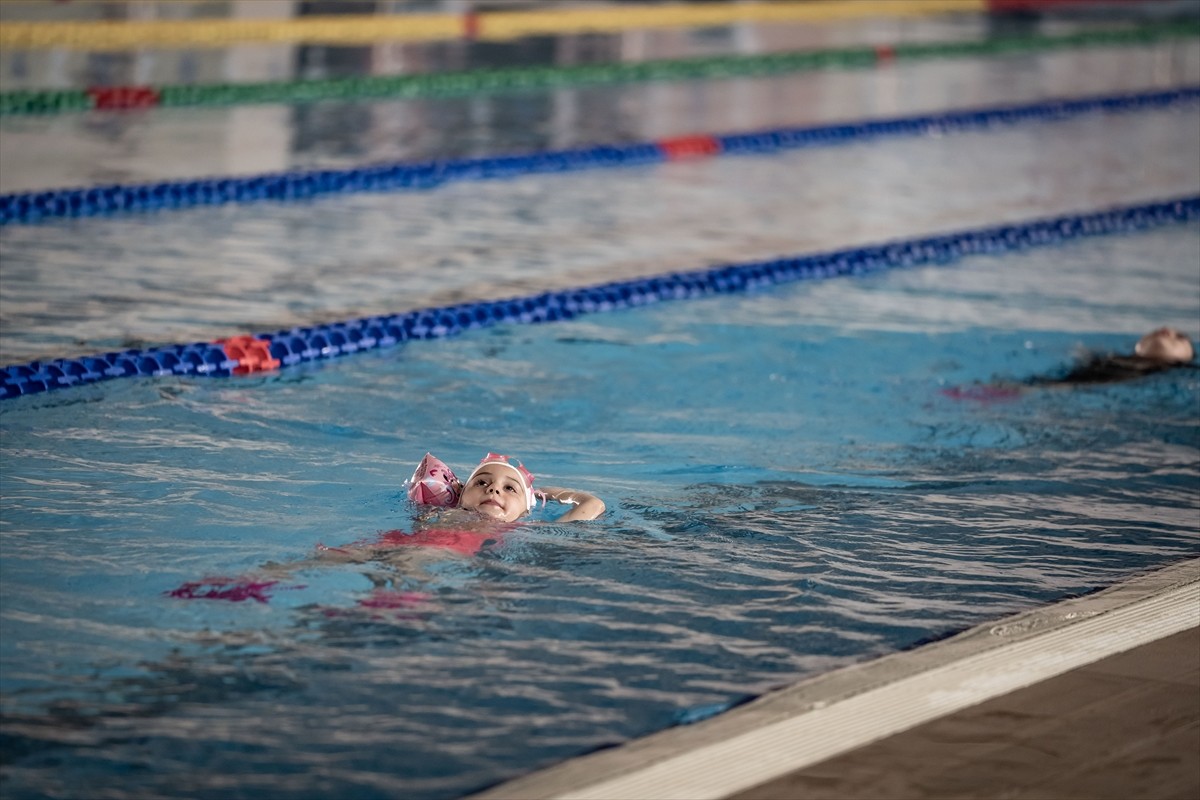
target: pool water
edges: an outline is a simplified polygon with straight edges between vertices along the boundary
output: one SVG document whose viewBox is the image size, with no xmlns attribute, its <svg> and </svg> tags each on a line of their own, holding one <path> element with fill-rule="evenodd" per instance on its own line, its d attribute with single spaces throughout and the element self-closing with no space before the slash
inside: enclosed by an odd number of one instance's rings
<svg viewBox="0 0 1200 800">
<path fill-rule="evenodd" d="M 452 798 L 581 753 L 705 717 L 768 690 L 1200 554 L 1200 369 L 1182 368 L 1126 384 L 985 394 L 959 390 L 1061 371 L 1083 351 L 1128 351 L 1141 333 L 1169 323 L 1200 339 L 1200 226 L 1195 223 L 1012 254 L 582 317 L 565 323 L 497 327 L 242 379 L 126 379 L 3 401 L 0 539 L 0 778 L 4 796 Z M 762 257 L 1197 192 L 1200 168 L 1188 155 L 1200 118 L 1194 108 L 948 137 L 874 142 L 821 152 L 679 164 L 652 170 L 539 178 L 411 195 L 361 196 L 295 206 L 222 209 L 0 229 L 6 276 L 5 352 L 13 356 L 105 348 L 112 339 L 270 325 L 405 303 L 411 307 L 675 269 L 733 256 Z M 426 450 L 465 473 L 488 449 L 520 457 L 544 485 L 580 486 L 602 496 L 610 510 L 595 523 L 556 524 L 552 507 L 469 556 L 432 548 L 400 548 L 362 564 L 330 563 L 317 552 L 414 527 L 402 484 Z M 952 108 L 961 74 L 943 64 L 942 100 Z M 442 281 L 413 266 L 449 258 Z M 1031 56 L 1008 65 L 1017 77 L 1045 62 Z M 1192 45 L 1179 61 L 1185 79 L 1199 62 Z M 98 278 L 57 281 L 90 266 Z M 1152 66 L 1162 52 L 1148 47 L 1137 62 Z"/>
<path fill-rule="evenodd" d="M 1081 348 L 1127 350 L 1130 336 L 1106 331 L 1109 319 L 1145 328 L 1196 298 L 1200 228 L 1183 227 L 1057 249 L 729 298 L 684 302 L 549 325 L 499 328 L 256 379 L 192 381 L 165 379 L 119 381 L 5 404 L 3 665 L 7 784 L 16 796 L 87 784 L 151 796 L 275 795 L 449 797 L 556 760 L 702 716 L 789 681 L 898 649 L 1036 604 L 1098 588 L 1141 570 L 1196 555 L 1200 370 L 1175 370 L 1137 383 L 1076 390 L 1040 389 L 986 403 L 952 397 L 943 388 L 1057 371 Z M 489 448 L 520 456 L 545 483 L 585 486 L 605 498 L 611 511 L 598 522 L 554 525 L 551 510 L 472 557 L 423 550 L 357 566 L 311 562 L 317 544 L 344 545 L 413 526 L 401 483 L 427 448 L 463 471 Z M 293 567 L 257 601 L 186 600 L 166 596 L 190 582 L 261 576 L 268 561 Z M 1113 293 L 1073 297 L 1071 279 L 1109 266 Z M 1021 296 L 1052 265 L 1061 270 L 1063 291 Z M 1132 271 L 1142 291 L 1117 294 Z"/>
</svg>

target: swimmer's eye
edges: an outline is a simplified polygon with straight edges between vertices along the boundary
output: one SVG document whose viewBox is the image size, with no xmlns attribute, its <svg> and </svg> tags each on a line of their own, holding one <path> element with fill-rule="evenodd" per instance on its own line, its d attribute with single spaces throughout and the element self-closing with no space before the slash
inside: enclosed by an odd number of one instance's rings
<svg viewBox="0 0 1200 800">
<path fill-rule="evenodd" d="M 514 493 L 516 492 L 516 488 L 510 484 L 505 486 L 505 490 L 509 492 Z"/>
</svg>

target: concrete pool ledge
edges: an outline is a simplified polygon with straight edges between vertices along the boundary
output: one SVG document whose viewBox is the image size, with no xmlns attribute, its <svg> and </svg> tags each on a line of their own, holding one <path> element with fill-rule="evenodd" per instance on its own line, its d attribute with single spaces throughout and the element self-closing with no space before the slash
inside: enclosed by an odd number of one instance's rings
<svg viewBox="0 0 1200 800">
<path fill-rule="evenodd" d="M 1077 669 L 1200 627 L 1200 559 L 1194 559 L 1134 578 L 1104 590 L 985 624 L 937 642 L 831 672 L 770 693 L 710 720 L 663 731 L 615 748 L 590 754 L 491 788 L 471 797 L 475 800 L 635 800 L 727 798 L 960 711 L 1053 679 Z M 1191 635 L 1174 646 L 1183 648 L 1182 668 L 1183 683 L 1166 687 L 1169 692 L 1189 688 L 1198 670 L 1190 662 L 1200 657 Z M 1190 737 L 1200 736 L 1189 704 L 1200 703 L 1200 687 L 1195 686 L 1183 712 L 1186 719 L 1169 723 Z M 774 790 L 761 796 L 826 796 Z"/>
</svg>

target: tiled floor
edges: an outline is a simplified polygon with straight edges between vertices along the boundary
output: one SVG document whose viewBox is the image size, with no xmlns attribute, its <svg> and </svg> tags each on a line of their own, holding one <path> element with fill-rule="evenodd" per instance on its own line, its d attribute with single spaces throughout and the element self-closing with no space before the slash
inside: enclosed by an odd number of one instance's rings
<svg viewBox="0 0 1200 800">
<path fill-rule="evenodd" d="M 862 800 L 869 798 L 1053 798 L 1091 800 L 1106 798 L 1144 798 L 1190 800 L 1200 797 L 1200 628 L 1193 628 L 899 734 L 739 794 L 730 800 L 799 800 L 803 798 Z"/>
</svg>

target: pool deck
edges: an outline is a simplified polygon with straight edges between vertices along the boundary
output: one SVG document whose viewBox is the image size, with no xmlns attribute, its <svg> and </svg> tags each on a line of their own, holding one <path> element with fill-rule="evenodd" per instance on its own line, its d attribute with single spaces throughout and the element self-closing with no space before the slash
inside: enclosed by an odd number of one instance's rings
<svg viewBox="0 0 1200 800">
<path fill-rule="evenodd" d="M 672 729 L 561 764 L 474 795 L 477 800 L 560 798 L 564 800 L 652 800 L 659 798 L 730 800 L 866 800 L 870 798 L 1057 798 L 1087 800 L 1106 798 L 1200 798 L 1200 558 L 1137 577 L 1102 591 L 976 627 L 948 639 L 823 675 L 774 692 L 705 722 Z"/>
</svg>

